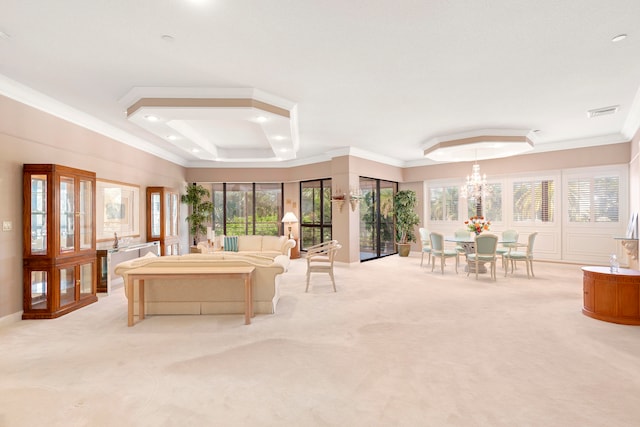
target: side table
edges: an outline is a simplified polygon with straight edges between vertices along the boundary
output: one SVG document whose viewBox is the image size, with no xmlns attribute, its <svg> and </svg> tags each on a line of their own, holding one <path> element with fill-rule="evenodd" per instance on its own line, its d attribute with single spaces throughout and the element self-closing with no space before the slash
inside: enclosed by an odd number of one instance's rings
<svg viewBox="0 0 640 427">
<path fill-rule="evenodd" d="M 295 240 L 296 244 L 290 251 L 290 259 L 296 259 L 300 258 L 300 252 L 299 243 L 299 239 L 292 239 Z"/>
<path fill-rule="evenodd" d="M 609 267 L 588 266 L 583 268 L 583 289 L 584 295 L 582 312 L 587 316 L 604 321 L 628 325 L 640 325 L 640 271 L 620 268 L 618 272 L 611 272 Z"/>
</svg>

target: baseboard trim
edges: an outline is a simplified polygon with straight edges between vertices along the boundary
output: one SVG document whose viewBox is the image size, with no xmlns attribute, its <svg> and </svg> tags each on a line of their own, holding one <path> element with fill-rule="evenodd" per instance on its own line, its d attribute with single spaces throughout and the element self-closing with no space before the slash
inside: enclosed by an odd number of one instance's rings
<svg viewBox="0 0 640 427">
<path fill-rule="evenodd" d="M 11 314 L 0 318 L 0 327 L 4 327 L 22 320 L 22 316 L 23 312 L 21 309 L 21 311 L 14 313 Z"/>
</svg>

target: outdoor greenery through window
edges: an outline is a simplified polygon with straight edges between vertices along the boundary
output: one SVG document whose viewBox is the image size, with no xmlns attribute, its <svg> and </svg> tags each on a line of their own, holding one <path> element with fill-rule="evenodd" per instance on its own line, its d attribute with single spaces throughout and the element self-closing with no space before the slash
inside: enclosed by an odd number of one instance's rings
<svg viewBox="0 0 640 427">
<path fill-rule="evenodd" d="M 456 186 L 443 186 L 430 188 L 430 220 L 435 221 L 458 221 L 459 188 Z"/>
<path fill-rule="evenodd" d="M 359 209 L 360 224 L 359 228 L 360 238 L 360 261 L 365 261 L 389 255 L 396 253 L 396 244 L 394 206 L 394 197 L 398 191 L 398 183 L 394 182 L 361 176 L 358 181 L 362 197 L 359 203 Z"/>
<path fill-rule="evenodd" d="M 213 224 L 216 234 L 233 235 L 282 235 L 281 219 L 283 215 L 282 183 L 217 183 L 212 185 L 212 198 L 214 203 Z"/>
<path fill-rule="evenodd" d="M 598 177 L 588 177 L 568 180 L 569 203 L 568 212 L 570 222 L 619 222 L 619 188 L 620 184 L 618 176 L 602 176 Z"/>
<path fill-rule="evenodd" d="M 300 220 L 301 234 L 301 250 L 307 248 L 316 244 L 331 240 L 332 236 L 332 230 L 331 217 L 332 213 L 331 196 L 331 179 L 323 179 L 321 180 L 306 181 L 300 183 L 301 205 L 301 216 Z"/>
<path fill-rule="evenodd" d="M 553 180 L 532 180 L 530 181 L 519 181 L 513 183 L 513 221 L 524 222 L 530 221 L 535 222 L 554 222 L 554 199 L 555 185 Z"/>
</svg>

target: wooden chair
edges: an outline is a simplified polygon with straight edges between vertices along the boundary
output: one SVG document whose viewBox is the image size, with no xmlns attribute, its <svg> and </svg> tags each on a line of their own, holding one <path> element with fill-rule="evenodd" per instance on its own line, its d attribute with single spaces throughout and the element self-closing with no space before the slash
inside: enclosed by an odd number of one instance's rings
<svg viewBox="0 0 640 427">
<path fill-rule="evenodd" d="M 335 282 L 333 268 L 335 255 L 342 246 L 337 240 L 330 240 L 308 248 L 306 256 L 307 265 L 306 282 L 306 287 L 305 292 L 308 292 L 311 273 L 328 273 L 332 282 L 334 292 L 337 292 Z"/>
<path fill-rule="evenodd" d="M 455 258 L 455 267 L 456 275 L 458 272 L 458 253 L 456 250 L 448 249 L 444 249 L 444 236 L 439 233 L 432 232 L 430 234 L 432 262 L 432 271 L 434 270 L 435 266 L 436 259 L 440 259 L 441 269 L 441 273 L 444 274 L 444 267 L 446 258 Z"/>
<path fill-rule="evenodd" d="M 478 273 L 481 262 L 486 263 L 490 263 L 490 272 L 492 280 L 496 280 L 496 262 L 497 256 L 496 252 L 498 239 L 498 235 L 483 233 L 475 237 L 475 252 L 473 253 L 467 254 L 468 276 L 471 270 L 471 265 L 475 264 L 475 269 L 476 281 L 478 278 Z"/>
</svg>

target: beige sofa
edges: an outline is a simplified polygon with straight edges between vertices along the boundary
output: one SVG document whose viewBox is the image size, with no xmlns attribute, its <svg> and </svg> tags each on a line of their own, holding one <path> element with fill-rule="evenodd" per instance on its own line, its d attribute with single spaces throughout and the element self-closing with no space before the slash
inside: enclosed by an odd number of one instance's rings
<svg viewBox="0 0 640 427">
<path fill-rule="evenodd" d="M 145 313 L 150 315 L 159 314 L 243 314 L 245 309 L 243 280 L 239 279 L 222 279 L 216 280 L 194 279 L 145 279 Z M 237 253 L 218 252 L 213 254 L 194 254 L 158 257 L 150 255 L 118 264 L 115 268 L 115 273 L 122 276 L 126 282 L 128 272 L 144 266 L 165 268 L 173 273 L 200 266 L 218 266 L 222 267 L 251 266 L 256 267 L 253 274 L 252 283 L 254 312 L 260 314 L 270 314 L 275 313 L 278 300 L 280 275 L 286 271 L 289 260 L 287 255 L 278 255 L 274 259 L 260 256 L 241 255 Z M 134 282 L 134 308 L 137 316 L 138 282 Z"/>
<path fill-rule="evenodd" d="M 281 255 L 291 256 L 290 255 L 291 248 L 295 247 L 296 241 L 285 236 L 242 235 L 244 236 L 238 236 L 238 251 L 234 253 L 242 255 L 259 255 L 274 258 Z M 208 251 L 207 247 L 200 244 L 198 246 L 203 253 Z"/>
</svg>

